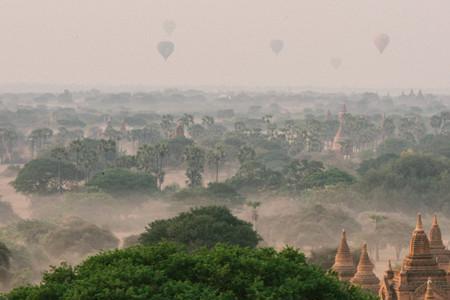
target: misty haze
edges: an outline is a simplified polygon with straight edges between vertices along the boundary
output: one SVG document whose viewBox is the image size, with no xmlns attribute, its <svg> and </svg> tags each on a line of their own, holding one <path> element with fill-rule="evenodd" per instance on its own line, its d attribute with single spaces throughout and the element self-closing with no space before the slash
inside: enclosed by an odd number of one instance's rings
<svg viewBox="0 0 450 300">
<path fill-rule="evenodd" d="M 0 0 L 0 300 L 118 299 L 183 300 L 443 300 L 450 298 L 450 1 L 393 1 L 215 0 L 37 0 Z"/>
</svg>

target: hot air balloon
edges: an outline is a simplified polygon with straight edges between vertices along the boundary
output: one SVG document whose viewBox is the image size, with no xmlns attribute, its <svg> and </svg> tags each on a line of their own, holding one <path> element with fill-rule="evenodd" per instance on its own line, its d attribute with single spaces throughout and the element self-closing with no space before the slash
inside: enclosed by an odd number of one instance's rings
<svg viewBox="0 0 450 300">
<path fill-rule="evenodd" d="M 273 52 L 277 55 L 281 52 L 284 46 L 284 42 L 283 41 L 278 39 L 275 39 L 270 42 L 270 46 Z"/>
<path fill-rule="evenodd" d="M 158 43 L 157 48 L 158 51 L 165 60 L 167 61 L 167 60 L 172 53 L 173 53 L 175 49 L 175 45 L 173 42 L 169 41 L 162 41 Z"/>
<path fill-rule="evenodd" d="M 377 49 L 379 50 L 380 54 L 382 54 L 388 45 L 390 41 L 390 39 L 388 35 L 383 33 L 382 34 L 378 34 L 374 39 L 374 43 Z"/>
<path fill-rule="evenodd" d="M 339 69 L 342 63 L 342 59 L 337 57 L 332 57 L 330 61 L 331 66 L 335 69 Z"/>
<path fill-rule="evenodd" d="M 174 31 L 176 28 L 176 23 L 174 21 L 170 20 L 166 20 L 165 22 L 164 20 L 163 26 L 162 24 L 164 30 L 166 33 L 166 34 L 170 36 Z"/>
</svg>

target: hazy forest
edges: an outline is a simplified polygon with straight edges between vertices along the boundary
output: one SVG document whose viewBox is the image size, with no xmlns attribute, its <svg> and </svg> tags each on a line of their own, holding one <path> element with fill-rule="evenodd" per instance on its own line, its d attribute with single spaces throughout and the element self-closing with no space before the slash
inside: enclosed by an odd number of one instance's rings
<svg viewBox="0 0 450 300">
<path fill-rule="evenodd" d="M 448 227 L 450 221 L 443 217 L 449 215 L 450 129 L 449 96 L 429 94 L 421 91 L 408 91 L 398 96 L 380 95 L 375 93 L 341 94 L 307 92 L 209 92 L 174 89 L 144 93 L 103 93 L 97 90 L 51 94 L 1 94 L 0 129 L 0 158 L 2 165 L 0 188 L 2 198 L 0 203 L 1 281 L 3 290 L 41 281 L 44 270 L 62 262 L 76 264 L 101 251 L 169 241 L 184 244 L 190 249 L 214 246 L 218 241 L 249 247 L 272 247 L 281 251 L 287 244 L 305 253 L 306 259 L 326 269 L 331 267 L 342 229 L 346 230 L 356 248 L 364 241 L 369 241 L 369 251 L 380 274 L 390 258 L 397 265 L 406 252 L 416 213 L 420 210 L 431 223 L 431 214 L 439 211 L 441 226 Z M 344 131 L 339 154 L 330 148 L 342 121 Z"/>
<path fill-rule="evenodd" d="M 132 0 L 0 0 L 0 300 L 450 300 L 450 50 L 449 1 L 285 0 Z"/>
</svg>

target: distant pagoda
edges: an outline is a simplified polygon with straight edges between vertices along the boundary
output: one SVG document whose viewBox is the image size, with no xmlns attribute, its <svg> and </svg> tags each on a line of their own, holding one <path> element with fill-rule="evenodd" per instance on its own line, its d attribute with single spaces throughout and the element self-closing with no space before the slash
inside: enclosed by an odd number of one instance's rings
<svg viewBox="0 0 450 300">
<path fill-rule="evenodd" d="M 357 267 L 357 271 L 353 278 L 350 281 L 350 282 L 376 294 L 378 294 L 380 287 L 380 280 L 376 276 L 373 271 L 374 270 L 374 266 L 369 257 L 367 250 L 367 243 L 362 246 L 359 262 Z"/>
<path fill-rule="evenodd" d="M 342 143 L 344 142 L 345 138 L 344 126 L 345 124 L 345 115 L 347 111 L 345 103 L 342 107 L 341 111 L 339 113 L 339 127 L 333 140 L 332 146 L 331 149 L 336 152 L 341 153 L 342 151 Z"/>
<path fill-rule="evenodd" d="M 355 268 L 352 254 L 351 253 L 349 247 L 347 243 L 346 234 L 345 230 L 343 230 L 340 242 L 335 258 L 335 262 L 332 268 L 338 275 L 340 280 L 345 281 L 350 281 L 355 274 Z"/>
</svg>

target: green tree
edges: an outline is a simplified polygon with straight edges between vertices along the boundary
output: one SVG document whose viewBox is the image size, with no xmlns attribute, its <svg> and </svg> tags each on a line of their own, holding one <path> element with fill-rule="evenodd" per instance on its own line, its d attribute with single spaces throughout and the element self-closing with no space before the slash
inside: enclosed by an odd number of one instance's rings
<svg viewBox="0 0 450 300">
<path fill-rule="evenodd" d="M 150 193 L 157 190 L 157 182 L 155 177 L 146 173 L 137 173 L 129 170 L 116 168 L 112 168 L 98 173 L 89 181 L 88 186 L 96 187 L 108 193 L 113 194 L 136 193 Z"/>
<path fill-rule="evenodd" d="M 147 226 L 146 230 L 140 237 L 141 243 L 145 245 L 154 244 L 163 241 L 169 241 L 179 243 L 186 245 L 191 249 L 203 247 L 212 247 L 219 243 L 224 243 L 249 247 L 255 247 L 260 239 L 258 235 L 252 228 L 251 224 L 241 220 L 232 215 L 230 211 L 225 207 L 213 206 L 197 208 L 192 209 L 188 212 L 183 213 L 171 219 L 154 221 Z"/>
<path fill-rule="evenodd" d="M 395 123 L 393 119 L 389 117 L 385 118 L 384 118 L 382 126 L 382 141 L 383 141 L 387 138 L 392 138 L 395 133 L 396 127 Z"/>
<path fill-rule="evenodd" d="M 194 117 L 192 115 L 185 113 L 178 121 L 186 128 L 188 128 L 194 124 Z"/>
<path fill-rule="evenodd" d="M 55 159 L 57 161 L 58 165 L 58 192 L 62 193 L 63 191 L 62 172 L 61 168 L 62 164 L 63 161 L 67 161 L 68 157 L 68 153 L 64 147 L 58 147 L 51 150 L 51 158 Z"/>
<path fill-rule="evenodd" d="M 215 172 L 215 181 L 218 182 L 219 180 L 219 169 L 225 158 L 225 153 L 224 149 L 222 145 L 218 145 L 213 149 L 207 152 L 207 160 L 208 164 L 214 168 Z"/>
<path fill-rule="evenodd" d="M 255 151 L 252 147 L 247 145 L 244 145 L 240 147 L 238 155 L 238 159 L 241 165 L 247 162 L 255 160 L 256 156 L 256 152 Z"/>
<path fill-rule="evenodd" d="M 10 162 L 13 160 L 14 155 L 14 150 L 16 149 L 19 138 L 18 134 L 15 130 L 7 128 L 1 128 L 0 131 L 0 161 L 1 163 Z"/>
<path fill-rule="evenodd" d="M 411 146 L 410 142 L 404 139 L 392 138 L 387 138 L 383 143 L 379 145 L 377 149 L 377 153 L 379 153 L 379 155 L 388 154 L 394 154 L 398 155 L 402 152 L 407 149 Z"/>
<path fill-rule="evenodd" d="M 147 173 L 152 174 L 156 177 L 158 184 L 158 189 L 161 190 L 161 187 L 164 181 L 165 173 L 163 167 L 164 161 L 168 154 L 168 147 L 166 143 L 160 143 L 154 146 L 146 145 L 141 146 L 138 151 L 136 157 L 138 168 L 142 170 Z"/>
<path fill-rule="evenodd" d="M 9 276 L 10 263 L 12 255 L 12 254 L 9 248 L 2 242 L 0 242 L 0 280 L 3 281 L 7 280 Z"/>
<path fill-rule="evenodd" d="M 202 119 L 202 125 L 206 128 L 210 128 L 213 124 L 214 126 L 215 121 L 213 117 L 209 116 L 204 116 Z"/>
<path fill-rule="evenodd" d="M 351 175 L 339 169 L 332 167 L 326 169 L 322 162 L 311 160 L 294 160 L 284 167 L 283 172 L 282 171 L 285 186 L 291 191 L 300 192 L 307 189 L 342 184 L 352 184 L 356 179 Z"/>
<path fill-rule="evenodd" d="M 64 264 L 45 273 L 41 285 L 27 286 L 15 289 L 5 296 L 8 300 L 32 299 L 36 300 L 83 299 L 107 299 L 111 300 L 128 299 L 142 299 L 155 300 L 166 299 L 219 300 L 290 299 L 294 300 L 311 299 L 344 300 L 373 300 L 377 298 L 347 283 L 341 282 L 334 276 L 326 273 L 320 269 L 307 263 L 304 255 L 293 249 L 287 248 L 279 252 L 269 248 L 253 249 L 234 246 L 219 245 L 211 249 L 202 249 L 191 252 L 181 247 L 170 244 L 160 244 L 148 247 L 135 247 L 102 253 L 89 258 L 80 265 L 74 268 Z"/>
<path fill-rule="evenodd" d="M 61 185 L 64 188 L 69 189 L 71 185 L 81 180 L 82 176 L 76 167 L 72 163 L 64 161 L 59 162 L 56 160 L 43 158 L 39 159 L 33 160 L 28 163 L 20 170 L 18 175 L 12 183 L 17 192 L 20 192 L 26 194 L 46 194 L 58 192 Z"/>
<path fill-rule="evenodd" d="M 438 114 L 431 116 L 430 120 L 430 124 L 433 129 L 434 129 L 435 133 L 436 134 L 440 133 L 440 132 L 442 125 L 443 121 L 441 115 L 436 115 Z"/>
<path fill-rule="evenodd" d="M 47 128 L 40 128 L 32 131 L 28 137 L 28 140 L 30 144 L 32 157 L 36 157 L 36 155 L 48 145 L 53 135 L 53 131 L 51 129 Z"/>
<path fill-rule="evenodd" d="M 169 138 L 175 128 L 176 124 L 175 125 L 174 119 L 172 115 L 166 114 L 168 115 L 163 115 L 162 118 L 160 125 L 162 130 L 166 136 L 166 138 Z"/>
<path fill-rule="evenodd" d="M 186 174 L 187 179 L 188 177 L 187 184 L 191 187 L 196 187 L 202 185 L 202 174 L 204 171 L 204 167 L 206 159 L 204 150 L 194 145 L 189 146 L 185 149 L 184 156 L 187 165 Z"/>
</svg>

